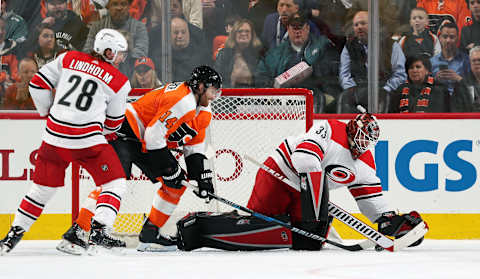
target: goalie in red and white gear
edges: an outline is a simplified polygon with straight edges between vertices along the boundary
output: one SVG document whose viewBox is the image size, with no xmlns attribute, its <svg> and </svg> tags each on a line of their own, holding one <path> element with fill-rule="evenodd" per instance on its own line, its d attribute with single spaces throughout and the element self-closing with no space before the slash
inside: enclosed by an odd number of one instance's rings
<svg viewBox="0 0 480 279">
<path fill-rule="evenodd" d="M 60 186 L 64 187 L 65 170 L 71 162 L 77 162 L 91 174 L 96 184 L 102 187 L 95 210 L 95 217 L 92 221 L 92 230 L 89 240 L 90 244 L 103 246 L 108 248 L 125 246 L 125 243 L 113 238 L 107 232 L 112 227 L 120 206 L 122 196 L 126 188 L 125 174 L 115 151 L 107 142 L 105 136 L 119 129 L 124 119 L 126 97 L 131 89 L 128 78 L 111 64 L 123 58 L 128 46 L 125 38 L 118 31 L 111 29 L 102 29 L 96 36 L 94 44 L 94 52 L 88 54 L 76 51 L 69 51 L 60 55 L 53 61 L 43 66 L 30 82 L 29 90 L 39 114 L 47 117 L 46 128 L 38 154 L 31 188 L 21 202 L 9 233 L 0 243 L 1 252 L 10 252 L 41 214 L 45 206 Z M 76 235 L 78 241 L 86 245 L 86 236 Z"/>
<path fill-rule="evenodd" d="M 160 182 L 160 186 L 155 195 L 150 213 L 143 225 L 139 238 L 140 243 L 137 249 L 141 251 L 151 250 L 151 246 L 160 245 L 159 249 L 165 250 L 176 249 L 176 239 L 160 234 L 160 230 L 170 217 L 180 200 L 186 188 L 182 185 L 182 181 L 188 179 L 197 181 L 200 189 L 197 195 L 201 198 L 207 198 L 207 192 L 213 192 L 212 172 L 204 167 L 204 153 L 206 148 L 205 134 L 212 117 L 209 103 L 221 94 L 221 76 L 208 66 L 199 66 L 193 70 L 190 80 L 186 82 L 171 83 L 147 93 L 136 101 L 127 105 L 126 119 L 127 119 L 110 143 L 118 154 L 126 175 L 130 177 L 133 163 L 154 183 Z M 75 226 L 80 227 L 84 232 L 89 230 L 89 220 L 93 215 L 92 206 L 95 202 L 97 194 L 94 190 L 90 195 L 80 212 L 79 217 L 74 225 L 63 236 L 64 241 L 56 248 L 67 253 L 81 253 L 68 248 L 69 235 Z M 182 147 L 188 174 L 183 171 L 178 162 L 169 149 Z"/>
<path fill-rule="evenodd" d="M 377 142 L 380 135 L 380 130 L 376 118 L 368 113 L 361 113 L 346 124 L 337 120 L 329 120 L 319 121 L 305 133 L 286 138 L 263 164 L 291 181 L 298 187 L 293 187 L 276 178 L 263 169 L 258 169 L 254 187 L 247 206 L 254 211 L 269 216 L 289 216 L 292 226 L 326 237 L 331 221 L 328 212 L 329 190 L 347 187 L 361 211 L 371 222 L 378 223 L 380 232 L 391 236 L 400 237 L 422 221 L 418 213 L 414 211 L 405 215 L 397 215 L 388 205 L 383 196 L 380 180 L 376 175 L 374 156 L 370 150 Z M 285 246 L 285 240 L 290 237 L 291 249 L 308 250 L 318 250 L 322 248 L 322 242 L 294 233 L 287 232 L 273 224 L 269 224 L 269 229 L 262 227 L 263 231 L 271 234 L 246 232 L 251 228 L 243 222 L 241 226 L 205 216 L 199 215 L 196 219 L 200 226 L 222 228 L 219 223 L 223 222 L 225 230 L 208 229 L 208 236 L 199 239 L 188 233 L 192 226 L 182 228 L 182 221 L 176 225 L 187 233 L 182 236 L 186 250 L 201 247 L 198 243 L 207 243 L 211 247 L 235 250 L 271 249 Z M 286 237 L 272 238 L 272 231 L 281 230 L 280 234 Z M 258 245 L 258 243 L 265 243 L 270 236 L 269 245 Z M 231 216 L 224 216 L 227 221 L 236 217 Z M 220 234 L 219 241 L 213 242 Z M 228 239 L 228 247 L 224 241 Z M 420 241 L 413 245 L 419 245 Z"/>
<path fill-rule="evenodd" d="M 285 176 L 297 185 L 303 185 L 298 188 L 294 188 L 278 180 L 262 169 L 258 171 L 254 188 L 247 207 L 255 211 L 271 216 L 288 213 L 293 225 L 326 236 L 329 224 L 328 220 L 328 190 L 347 187 L 357 204 L 361 212 L 371 221 L 379 224 L 380 232 L 393 236 L 398 236 L 402 235 L 414 227 L 413 222 L 408 226 L 409 220 L 395 214 L 384 199 L 380 180 L 376 175 L 375 162 L 370 148 L 374 147 L 380 137 L 380 131 L 378 123 L 375 117 L 368 113 L 361 113 L 346 124 L 337 120 L 318 121 L 307 133 L 298 136 L 288 137 L 264 163 L 268 167 Z M 321 249 L 319 242 L 293 233 L 293 239 L 292 248 L 297 249 Z M 403 222 L 387 223 L 391 219 L 399 219 Z M 420 218 L 417 212 L 412 214 L 416 218 Z M 388 228 L 395 225 L 395 228 Z M 405 225 L 403 229 L 399 227 Z"/>
</svg>

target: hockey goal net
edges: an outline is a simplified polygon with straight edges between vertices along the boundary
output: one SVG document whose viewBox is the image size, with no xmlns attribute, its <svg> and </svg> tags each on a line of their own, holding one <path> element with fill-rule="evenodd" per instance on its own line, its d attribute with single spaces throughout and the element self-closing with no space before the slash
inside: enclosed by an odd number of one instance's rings
<svg viewBox="0 0 480 279">
<path fill-rule="evenodd" d="M 256 173 L 258 168 L 250 162 L 243 159 L 242 155 L 247 154 L 261 161 L 265 160 L 281 142 L 287 136 L 301 133 L 307 130 L 313 123 L 312 115 L 313 99 L 311 91 L 304 89 L 224 89 L 221 97 L 215 100 L 212 104 L 213 118 L 207 133 L 208 151 L 207 149 L 208 164 L 215 173 L 214 186 L 218 195 L 242 205 L 246 205 L 253 187 Z M 132 176 L 128 183 L 128 189 L 126 194 L 122 199 L 122 203 L 120 211 L 114 226 L 115 233 L 122 235 L 138 235 L 142 226 L 144 215 L 149 213 L 154 195 L 159 184 L 152 184 L 135 166 Z M 193 194 L 191 190 L 187 189 L 173 215 L 162 230 L 166 233 L 174 233 L 176 228 L 175 223 L 189 212 L 198 211 L 227 212 L 233 209 L 214 200 L 207 204 Z M 94 188 L 93 181 L 85 169 L 74 170 L 74 189 L 79 188 L 74 193 L 72 210 L 74 219 L 80 203 Z M 137 96 L 146 90 L 134 90 L 131 95 Z M 179 160 L 184 167 L 183 156 L 179 156 Z"/>
</svg>

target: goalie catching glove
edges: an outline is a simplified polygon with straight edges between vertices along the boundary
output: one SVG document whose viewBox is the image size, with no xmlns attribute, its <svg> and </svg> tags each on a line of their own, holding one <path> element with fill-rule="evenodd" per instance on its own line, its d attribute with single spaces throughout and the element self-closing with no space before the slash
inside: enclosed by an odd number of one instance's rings
<svg viewBox="0 0 480 279">
<path fill-rule="evenodd" d="M 212 180 L 213 176 L 213 172 L 212 171 L 207 169 L 203 171 L 200 175 L 200 179 L 197 180 L 198 184 L 198 192 L 196 191 L 193 192 L 200 198 L 208 198 L 208 193 L 214 193 L 213 183 Z"/>
<path fill-rule="evenodd" d="M 378 223 L 378 231 L 383 234 L 397 238 L 401 238 L 403 236 L 423 221 L 419 213 L 415 211 L 411 211 L 410 213 L 406 214 L 398 215 L 393 211 L 389 211 L 384 213 L 383 213 L 381 217 L 377 219 L 375 223 Z M 423 237 L 418 240 L 408 247 L 412 247 L 420 245 L 425 237 Z M 424 224 L 428 227 L 426 223 Z"/>
</svg>

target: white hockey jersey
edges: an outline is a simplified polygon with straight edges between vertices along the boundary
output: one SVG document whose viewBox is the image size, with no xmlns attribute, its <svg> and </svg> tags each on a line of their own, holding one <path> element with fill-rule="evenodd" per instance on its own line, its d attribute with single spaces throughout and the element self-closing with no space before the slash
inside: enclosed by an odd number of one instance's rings
<svg viewBox="0 0 480 279">
<path fill-rule="evenodd" d="M 100 144 L 107 143 L 104 134 L 109 134 L 119 129 L 124 119 L 126 104 L 126 98 L 131 89 L 128 78 L 112 65 L 88 54 L 76 51 L 69 51 L 60 55 L 53 61 L 43 66 L 30 82 L 29 89 L 38 112 L 42 116 L 48 115 L 46 129 L 43 138 L 45 142 L 55 146 L 72 149 L 80 149 Z"/>
<path fill-rule="evenodd" d="M 271 156 L 285 175 L 297 185 L 300 185 L 300 179 L 297 173 L 316 172 L 322 171 L 325 175 L 325 180 L 330 190 L 342 187 L 347 187 L 354 198 L 361 212 L 373 222 L 383 213 L 390 210 L 387 205 L 382 194 L 380 179 L 376 175 L 374 159 L 370 150 L 361 155 L 358 159 L 354 160 L 349 149 L 346 128 L 346 124 L 337 120 L 326 120 L 316 123 L 307 133 L 286 138 Z"/>
</svg>

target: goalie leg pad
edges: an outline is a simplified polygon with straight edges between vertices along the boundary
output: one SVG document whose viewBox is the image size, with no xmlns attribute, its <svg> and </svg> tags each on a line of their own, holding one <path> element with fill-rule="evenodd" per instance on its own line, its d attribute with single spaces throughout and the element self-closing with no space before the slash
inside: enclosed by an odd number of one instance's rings
<svg viewBox="0 0 480 279">
<path fill-rule="evenodd" d="M 241 216 L 235 211 L 228 213 L 224 213 L 219 215 L 209 212 L 199 212 L 191 213 L 177 222 L 178 236 L 177 246 L 181 250 L 189 251 L 203 247 L 207 247 L 233 251 L 265 250 L 272 249 L 287 248 L 291 247 L 292 234 L 289 230 L 273 223 L 269 223 L 251 216 Z M 284 216 L 279 218 L 286 222 L 288 218 Z"/>
</svg>

